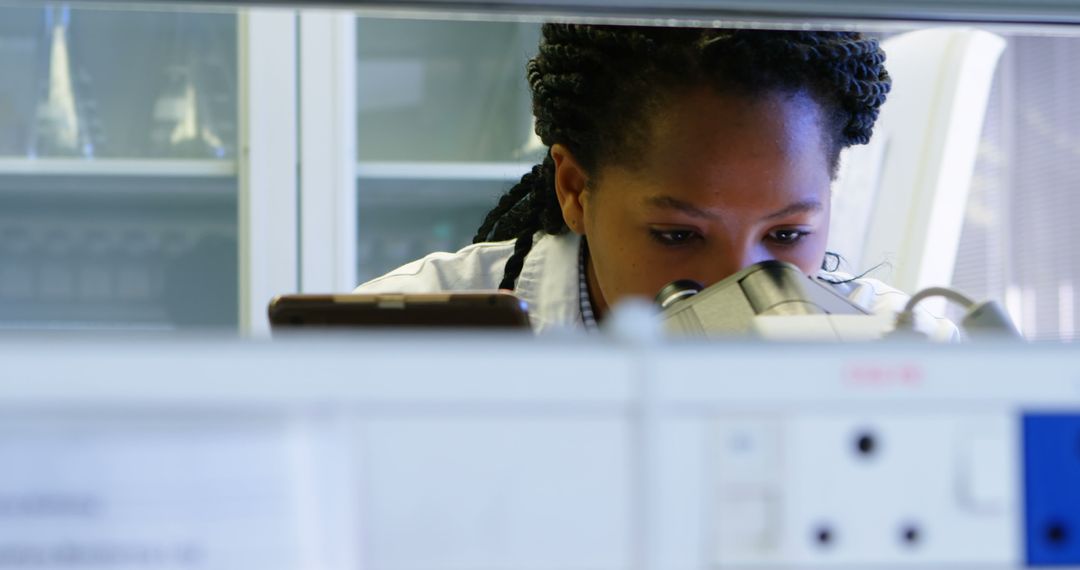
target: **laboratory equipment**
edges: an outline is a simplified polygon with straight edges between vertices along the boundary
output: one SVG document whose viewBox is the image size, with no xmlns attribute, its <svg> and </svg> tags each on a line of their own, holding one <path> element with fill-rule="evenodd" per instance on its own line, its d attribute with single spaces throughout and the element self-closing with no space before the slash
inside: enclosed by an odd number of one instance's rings
<svg viewBox="0 0 1080 570">
<path fill-rule="evenodd" d="M 219 54 L 200 49 L 199 44 L 208 40 L 208 34 L 192 26 L 188 19 L 174 18 L 172 34 L 172 51 L 178 59 L 163 69 L 162 85 L 153 106 L 150 142 L 156 155 L 192 159 L 221 159 L 231 154 L 230 141 L 235 140 L 235 125 L 229 120 L 232 110 L 228 108 L 229 98 L 223 94 L 232 83 Z"/>
<path fill-rule="evenodd" d="M 771 260 L 752 265 L 707 288 L 691 280 L 677 280 L 665 286 L 656 296 L 665 330 L 674 336 L 700 336 L 712 338 L 728 338 L 740 335 L 756 334 L 765 338 L 779 338 L 785 340 L 870 340 L 880 338 L 892 328 L 892 316 L 873 315 L 836 292 L 829 283 L 806 275 L 794 264 Z"/>
<path fill-rule="evenodd" d="M 1002 305 L 994 300 L 978 302 L 955 290 L 943 287 L 931 287 L 919 292 L 910 299 L 896 318 L 897 329 L 903 331 L 913 327 L 915 307 L 923 300 L 934 297 L 943 297 L 962 306 L 964 311 L 959 325 L 969 337 L 977 339 L 994 338 L 999 340 L 1023 338 L 1021 334 Z"/>
<path fill-rule="evenodd" d="M 74 59 L 70 44 L 71 11 L 69 6 L 63 5 L 47 5 L 44 9 L 43 26 L 41 43 L 43 48 L 37 81 L 39 98 L 27 152 L 30 157 L 66 156 L 92 158 L 95 154 L 95 144 L 102 134 L 96 101 L 89 94 L 90 79 Z"/>
<path fill-rule="evenodd" d="M 1003 308 L 995 301 L 975 302 L 959 292 L 943 287 L 928 288 L 914 295 L 897 314 L 873 314 L 838 293 L 827 277 L 809 277 L 795 265 L 785 262 L 770 260 L 751 265 L 707 288 L 692 280 L 676 280 L 663 287 L 655 298 L 665 330 L 672 335 L 726 338 L 749 334 L 780 340 L 875 340 L 899 334 L 922 337 L 914 329 L 916 306 L 927 298 L 944 297 L 963 306 L 966 311 L 959 325 L 972 338 L 1018 339 L 1022 337 Z"/>
</svg>

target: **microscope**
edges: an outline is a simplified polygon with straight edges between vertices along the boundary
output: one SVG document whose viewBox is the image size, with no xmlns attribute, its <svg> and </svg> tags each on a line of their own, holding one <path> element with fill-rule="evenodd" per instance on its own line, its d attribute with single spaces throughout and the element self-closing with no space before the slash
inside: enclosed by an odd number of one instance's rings
<svg viewBox="0 0 1080 570">
<path fill-rule="evenodd" d="M 966 337 L 974 339 L 995 338 L 1022 338 L 1001 306 L 993 301 L 978 303 L 951 289 L 934 287 L 915 294 L 899 314 L 872 314 L 837 292 L 833 284 L 819 277 L 809 277 L 793 264 L 771 260 L 752 265 L 707 288 L 693 280 L 677 280 L 663 287 L 654 299 L 660 309 L 664 329 L 671 335 L 722 338 L 751 335 L 773 340 L 810 341 L 860 341 L 899 337 L 919 337 L 913 330 L 915 305 L 928 297 L 942 296 L 965 307 L 966 313 L 958 324 Z"/>
</svg>

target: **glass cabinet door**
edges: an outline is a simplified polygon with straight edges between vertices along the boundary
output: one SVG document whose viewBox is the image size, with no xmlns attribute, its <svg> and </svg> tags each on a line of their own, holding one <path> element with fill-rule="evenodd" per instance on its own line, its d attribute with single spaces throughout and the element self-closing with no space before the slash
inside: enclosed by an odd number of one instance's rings
<svg viewBox="0 0 1080 570">
<path fill-rule="evenodd" d="M 432 251 L 454 251 L 468 244 L 483 217 L 500 196 L 543 155 L 532 137 L 530 98 L 525 77 L 526 62 L 537 51 L 539 24 L 502 22 L 391 20 L 360 17 L 357 21 L 358 275 L 361 283 Z"/>
<path fill-rule="evenodd" d="M 237 327 L 237 181 L 235 156 L 237 136 L 237 15 L 214 13 L 109 11 L 43 5 L 0 9 L 0 135 L 0 328 L 119 328 Z"/>
</svg>

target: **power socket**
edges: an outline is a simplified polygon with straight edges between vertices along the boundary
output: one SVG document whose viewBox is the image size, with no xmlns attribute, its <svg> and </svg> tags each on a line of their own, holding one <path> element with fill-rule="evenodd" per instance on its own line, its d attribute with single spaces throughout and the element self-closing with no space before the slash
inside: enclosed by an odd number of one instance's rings
<svg viewBox="0 0 1080 570">
<path fill-rule="evenodd" d="M 1080 416 L 1061 414 L 1027 414 L 1023 418 L 1026 553 L 1028 566 L 1069 565 L 1080 565 Z"/>
<path fill-rule="evenodd" d="M 1018 539 L 1014 526 L 1017 492 L 1015 423 L 1010 415 L 847 415 L 841 413 L 789 416 L 784 419 L 724 421 L 720 428 L 722 446 L 716 466 L 716 560 L 721 567 L 747 567 L 798 563 L 800 567 L 855 564 L 859 567 L 947 564 L 1002 566 L 1017 564 Z"/>
</svg>

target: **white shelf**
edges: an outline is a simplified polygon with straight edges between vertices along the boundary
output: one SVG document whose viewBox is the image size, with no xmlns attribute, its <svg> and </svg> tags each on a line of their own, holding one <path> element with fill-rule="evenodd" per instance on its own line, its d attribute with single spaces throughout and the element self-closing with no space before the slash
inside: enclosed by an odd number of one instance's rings
<svg viewBox="0 0 1080 570">
<path fill-rule="evenodd" d="M 533 163 L 501 162 L 402 162 L 361 162 L 356 165 L 359 195 L 362 207 L 403 207 L 418 206 L 426 208 L 465 207 L 481 207 L 495 203 L 499 196 L 514 184 L 533 167 Z"/>
<path fill-rule="evenodd" d="M 356 171 L 358 178 L 367 179 L 424 180 L 463 180 L 517 181 L 533 167 L 534 163 L 502 162 L 405 162 L 374 162 L 362 161 L 357 164 Z"/>
<path fill-rule="evenodd" d="M 54 332 L 58 333 L 69 332 L 85 332 L 90 331 L 103 334 L 114 333 L 142 332 L 144 333 L 175 332 L 178 327 L 168 324 L 148 322 L 142 323 L 80 321 L 63 321 L 51 320 L 49 321 L 14 321 L 0 322 L 0 332 L 5 334 L 15 332 L 23 333 Z"/>
<path fill-rule="evenodd" d="M 106 159 L 46 158 L 38 159 L 7 157 L 0 159 L 0 175 L 55 176 L 121 176 L 144 177 L 227 177 L 236 176 L 238 171 L 236 160 L 180 160 L 158 159 Z"/>
</svg>

